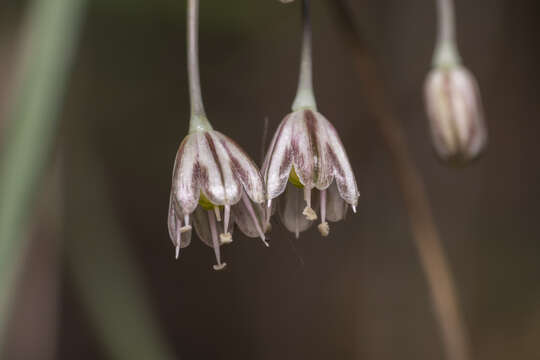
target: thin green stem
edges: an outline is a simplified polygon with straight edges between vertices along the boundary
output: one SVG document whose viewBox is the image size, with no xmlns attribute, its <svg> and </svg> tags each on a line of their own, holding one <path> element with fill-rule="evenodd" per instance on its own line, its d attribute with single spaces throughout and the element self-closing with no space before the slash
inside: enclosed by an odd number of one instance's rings
<svg viewBox="0 0 540 360">
<path fill-rule="evenodd" d="M 453 0 L 437 0 L 438 30 L 438 35 L 436 48 L 434 53 L 433 62 L 434 66 L 445 66 L 445 67 L 458 65 L 460 62 L 459 54 L 457 49 L 455 25 L 455 16 Z"/>
<path fill-rule="evenodd" d="M 19 66 L 15 94 L 7 115 L 6 131 L 0 161 L 0 353 L 2 348 L 3 335 L 13 295 L 13 290 L 20 271 L 21 260 L 29 244 L 25 231 L 41 176 L 49 160 L 49 151 L 53 142 L 60 105 L 83 13 L 86 0 L 34 0 L 29 9 L 25 32 L 26 36 Z"/>
<path fill-rule="evenodd" d="M 207 118 L 205 113 L 201 90 L 200 79 L 198 51 L 198 37 L 199 15 L 199 0 L 188 0 L 187 23 L 187 60 L 189 83 L 189 87 L 191 107 L 190 128 L 190 132 L 199 131 L 211 130 L 212 127 Z"/>
<path fill-rule="evenodd" d="M 316 109 L 316 103 L 313 90 L 312 71 L 312 30 L 310 12 L 310 0 L 303 0 L 302 6 L 303 28 L 302 49 L 300 67 L 300 71 L 298 87 L 296 96 L 292 106 L 293 111 L 294 111 L 304 108 L 309 108 Z"/>
</svg>

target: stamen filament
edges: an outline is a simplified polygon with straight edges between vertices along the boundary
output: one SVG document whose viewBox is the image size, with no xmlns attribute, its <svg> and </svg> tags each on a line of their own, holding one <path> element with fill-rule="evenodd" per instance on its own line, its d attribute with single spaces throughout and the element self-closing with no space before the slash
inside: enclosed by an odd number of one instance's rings
<svg viewBox="0 0 540 360">
<path fill-rule="evenodd" d="M 232 238 L 231 233 L 228 232 L 228 227 L 230 219 L 230 205 L 225 205 L 224 216 L 224 233 L 220 234 L 220 239 L 222 244 L 232 243 Z"/>
<path fill-rule="evenodd" d="M 227 233 L 228 231 L 228 227 L 230 219 L 230 205 L 225 205 L 224 216 L 224 232 Z"/>
<path fill-rule="evenodd" d="M 221 222 L 221 217 L 220 210 L 218 206 L 215 206 L 214 208 L 214 212 L 216 216 L 217 221 L 220 222 Z"/>
<path fill-rule="evenodd" d="M 189 215 L 185 215 L 184 218 L 185 225 L 180 227 L 180 231 L 181 233 L 189 231 L 192 229 L 191 225 L 189 223 Z"/>
<path fill-rule="evenodd" d="M 305 216 L 308 220 L 313 221 L 317 219 L 317 216 L 315 212 L 311 207 L 311 188 L 306 186 L 304 188 L 304 198 L 306 203 L 306 207 L 304 209 L 302 214 L 305 215 Z"/>
<path fill-rule="evenodd" d="M 272 201 L 271 199 L 267 201 L 267 207 L 265 210 L 265 224 L 269 224 L 270 223 L 270 219 L 272 214 Z"/>
<path fill-rule="evenodd" d="M 320 196 L 321 216 L 321 222 L 318 226 L 318 228 L 322 236 L 328 236 L 329 234 L 329 226 L 328 222 L 325 221 L 326 215 L 326 206 L 327 190 L 325 189 L 320 192 Z"/>
<path fill-rule="evenodd" d="M 213 246 L 217 263 L 216 265 L 213 265 L 213 269 L 217 271 L 223 269 L 226 265 L 226 263 L 222 263 L 221 261 L 220 254 L 220 246 L 218 238 L 217 230 L 217 226 L 216 222 L 215 215 L 212 211 L 207 211 L 211 233 Z"/>
</svg>

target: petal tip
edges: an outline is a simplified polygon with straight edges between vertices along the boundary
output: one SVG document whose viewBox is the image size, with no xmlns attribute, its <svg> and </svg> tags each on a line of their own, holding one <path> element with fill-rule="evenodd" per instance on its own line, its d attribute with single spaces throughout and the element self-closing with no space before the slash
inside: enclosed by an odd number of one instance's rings
<svg viewBox="0 0 540 360">
<path fill-rule="evenodd" d="M 216 271 L 220 271 L 224 269 L 225 268 L 227 264 L 225 263 L 219 263 L 221 264 L 217 264 L 213 265 L 213 269 Z"/>
</svg>

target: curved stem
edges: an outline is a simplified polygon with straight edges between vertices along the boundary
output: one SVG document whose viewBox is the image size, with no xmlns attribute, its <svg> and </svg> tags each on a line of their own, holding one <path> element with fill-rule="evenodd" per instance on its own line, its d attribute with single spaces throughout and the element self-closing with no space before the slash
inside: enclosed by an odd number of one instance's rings
<svg viewBox="0 0 540 360">
<path fill-rule="evenodd" d="M 381 79 L 376 61 L 370 50 L 366 40 L 356 28 L 351 13 L 344 0 L 329 0 L 327 1 L 338 16 L 343 34 L 349 44 L 354 56 L 356 70 L 363 88 L 363 94 L 372 112 L 392 158 L 393 165 L 403 196 L 408 215 L 414 241 L 422 268 L 426 278 L 445 350 L 447 359 L 452 360 L 469 360 L 469 344 L 465 325 L 459 305 L 458 296 L 453 277 L 433 215 L 422 176 L 412 157 L 403 127 L 396 117 Z"/>
<path fill-rule="evenodd" d="M 298 87 L 296 96 L 292 106 L 293 111 L 294 111 L 304 108 L 309 108 L 316 109 L 316 103 L 313 92 L 312 73 L 312 32 L 310 12 L 310 0 L 303 0 L 302 8 L 303 24 L 302 53 L 301 54 L 300 71 Z"/>
<path fill-rule="evenodd" d="M 190 99 L 191 107 L 190 128 L 189 132 L 213 129 L 208 121 L 206 116 L 202 99 L 199 70 L 198 47 L 198 34 L 199 12 L 199 0 L 188 0 L 187 23 L 187 59 Z"/>
<path fill-rule="evenodd" d="M 434 66 L 451 66 L 459 64 L 460 61 L 456 43 L 455 18 L 454 5 L 453 0 L 437 0 L 438 30 L 438 34 L 437 43 L 434 55 L 433 62 Z"/>
</svg>

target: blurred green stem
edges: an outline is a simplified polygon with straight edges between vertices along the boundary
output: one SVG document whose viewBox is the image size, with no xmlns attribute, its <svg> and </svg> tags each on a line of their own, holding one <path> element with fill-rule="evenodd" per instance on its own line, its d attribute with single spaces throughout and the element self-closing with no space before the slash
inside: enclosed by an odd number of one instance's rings
<svg viewBox="0 0 540 360">
<path fill-rule="evenodd" d="M 72 156 L 68 156 L 68 164 L 72 177 L 69 184 L 80 184 L 69 187 L 67 198 L 66 215 L 66 254 L 71 275 L 82 302 L 88 313 L 88 318 L 93 326 L 97 337 L 104 346 L 110 359 L 121 360 L 143 359 L 158 360 L 174 360 L 173 352 L 166 342 L 152 311 L 152 307 L 143 283 L 144 275 L 137 263 L 128 241 L 115 219 L 114 209 L 108 198 L 104 172 L 99 162 L 93 157 L 91 148 L 71 144 L 70 149 L 77 149 Z M 84 207 L 84 215 L 79 211 Z"/>
<path fill-rule="evenodd" d="M 446 67 L 457 66 L 460 62 L 460 57 L 457 49 L 455 25 L 455 21 L 454 0 L 436 0 L 437 4 L 438 33 L 436 46 L 433 58 L 433 66 L 442 66 Z"/>
<path fill-rule="evenodd" d="M 360 78 L 364 96 L 371 110 L 391 156 L 395 173 L 402 192 L 415 244 L 423 271 L 426 277 L 446 354 L 448 360 L 469 360 L 469 345 L 466 329 L 459 305 L 457 292 L 451 271 L 433 215 L 422 176 L 412 157 L 402 124 L 395 115 L 383 82 L 380 77 L 377 62 L 363 34 L 357 30 L 351 11 L 344 0 L 327 0 L 328 4 L 337 17 L 342 34 L 347 41 L 354 57 L 356 71 Z"/>
<path fill-rule="evenodd" d="M 0 351 L 1 351 L 5 328 L 17 278 L 20 271 L 21 259 L 28 245 L 25 230 L 37 187 L 49 159 L 49 152 L 56 129 L 56 123 L 70 63 L 80 26 L 85 0 L 34 0 L 30 5 L 24 31 L 26 36 L 18 70 L 15 91 L 6 120 L 6 131 L 0 161 Z"/>
</svg>

